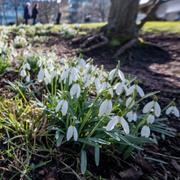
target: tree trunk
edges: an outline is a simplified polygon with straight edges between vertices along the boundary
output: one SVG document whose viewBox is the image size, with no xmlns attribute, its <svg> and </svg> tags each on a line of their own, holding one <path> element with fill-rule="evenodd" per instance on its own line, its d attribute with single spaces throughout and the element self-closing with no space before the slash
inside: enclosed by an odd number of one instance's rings
<svg viewBox="0 0 180 180">
<path fill-rule="evenodd" d="M 111 38 L 116 38 L 120 40 L 123 39 L 130 39 L 135 38 L 138 34 L 138 29 L 136 24 L 137 14 L 138 14 L 139 0 L 111 0 L 111 5 L 109 17 L 108 21 L 107 32 L 107 36 Z"/>
</svg>

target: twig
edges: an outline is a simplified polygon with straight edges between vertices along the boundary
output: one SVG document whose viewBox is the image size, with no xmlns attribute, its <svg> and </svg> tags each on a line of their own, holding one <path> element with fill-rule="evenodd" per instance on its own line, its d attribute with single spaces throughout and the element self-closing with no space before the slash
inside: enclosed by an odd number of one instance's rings
<svg viewBox="0 0 180 180">
<path fill-rule="evenodd" d="M 73 174 L 77 177 L 78 180 L 82 180 L 82 179 L 72 168 L 62 161 L 59 162 L 64 165 L 67 169 L 71 170 Z"/>
</svg>

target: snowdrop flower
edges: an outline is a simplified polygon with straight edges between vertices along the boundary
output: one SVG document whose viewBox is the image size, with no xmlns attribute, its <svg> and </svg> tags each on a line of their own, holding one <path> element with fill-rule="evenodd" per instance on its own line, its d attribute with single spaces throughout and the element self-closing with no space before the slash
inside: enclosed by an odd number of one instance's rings
<svg viewBox="0 0 180 180">
<path fill-rule="evenodd" d="M 135 112 L 131 111 L 127 113 L 126 116 L 127 117 L 129 122 L 133 122 L 132 121 L 136 122 L 137 120 L 137 114 Z"/>
<path fill-rule="evenodd" d="M 153 124 L 155 121 L 155 116 L 151 114 L 149 116 L 148 114 L 147 121 L 149 124 Z"/>
<path fill-rule="evenodd" d="M 170 106 L 166 111 L 166 115 L 173 114 L 177 117 L 180 117 L 180 113 L 176 106 Z"/>
<path fill-rule="evenodd" d="M 128 108 L 132 108 L 134 106 L 135 102 L 132 97 L 129 97 L 126 101 L 126 107 Z"/>
<path fill-rule="evenodd" d="M 42 82 L 44 78 L 44 74 L 45 76 L 44 71 L 42 68 L 41 68 L 38 74 L 38 82 Z"/>
<path fill-rule="evenodd" d="M 143 113 L 150 113 L 153 108 L 154 112 L 154 113 L 156 117 L 159 117 L 161 114 L 161 108 L 158 102 L 156 101 L 152 101 L 148 103 L 144 106 L 143 111 Z"/>
<path fill-rule="evenodd" d="M 68 102 L 66 100 L 63 100 L 59 101 L 56 107 L 56 111 L 57 113 L 60 109 L 61 111 L 61 112 L 63 115 L 64 117 L 67 113 L 68 109 Z"/>
<path fill-rule="evenodd" d="M 22 69 L 20 73 L 21 78 L 22 77 L 26 77 L 27 74 L 25 69 Z"/>
<path fill-rule="evenodd" d="M 136 90 L 140 97 L 143 97 L 145 95 L 143 89 L 138 85 L 134 85 L 130 87 L 126 92 L 126 96 L 128 96 L 132 94 L 134 94 L 132 93 Z"/>
<path fill-rule="evenodd" d="M 44 80 L 46 84 L 50 84 L 51 80 L 51 76 L 47 69 L 45 69 L 44 72 L 44 76 L 45 76 Z"/>
<path fill-rule="evenodd" d="M 30 74 L 28 72 L 28 75 L 26 77 L 26 82 L 30 82 Z"/>
<path fill-rule="evenodd" d="M 123 81 L 125 81 L 125 77 L 123 73 L 123 72 L 116 68 L 117 69 L 113 69 L 109 74 L 109 80 L 113 80 L 114 78 L 118 77 Z"/>
<path fill-rule="evenodd" d="M 123 91 L 127 89 L 127 88 L 124 82 L 120 83 L 117 83 L 114 88 L 115 88 L 116 93 L 117 95 L 121 95 L 123 92 Z"/>
<path fill-rule="evenodd" d="M 68 126 L 70 127 L 68 128 L 66 136 L 68 142 L 73 136 L 75 142 L 76 141 L 78 140 L 78 133 L 76 127 L 71 125 L 72 126 Z"/>
<path fill-rule="evenodd" d="M 73 67 L 70 69 L 69 76 L 69 85 L 73 84 L 72 83 L 77 81 L 79 76 L 79 70 L 77 68 Z"/>
<path fill-rule="evenodd" d="M 112 110 L 112 105 L 113 107 L 112 102 L 112 101 L 107 99 L 103 101 L 99 109 L 99 115 L 97 116 L 105 116 L 110 114 Z"/>
<path fill-rule="evenodd" d="M 145 127 L 144 125 L 142 129 L 141 130 L 141 136 L 144 137 L 148 138 L 150 135 L 150 128 L 149 127 L 145 125 Z"/>
<path fill-rule="evenodd" d="M 75 95 L 77 99 L 78 98 L 79 98 L 81 91 L 80 85 L 78 84 L 73 84 L 72 88 L 71 86 L 70 93 L 72 99 Z"/>
<path fill-rule="evenodd" d="M 116 116 L 112 118 L 111 119 L 108 123 L 106 127 L 105 126 L 106 131 L 112 131 L 114 128 L 119 122 L 119 118 L 120 117 Z"/>
<path fill-rule="evenodd" d="M 111 119 L 105 128 L 107 132 L 108 131 L 112 131 L 119 122 L 121 124 L 123 129 L 126 134 L 129 134 L 130 129 L 129 131 L 129 126 L 127 122 L 123 117 L 116 116 L 112 118 Z"/>
<path fill-rule="evenodd" d="M 78 63 L 79 66 L 83 68 L 87 67 L 86 66 L 86 61 L 84 59 L 80 59 Z"/>
</svg>

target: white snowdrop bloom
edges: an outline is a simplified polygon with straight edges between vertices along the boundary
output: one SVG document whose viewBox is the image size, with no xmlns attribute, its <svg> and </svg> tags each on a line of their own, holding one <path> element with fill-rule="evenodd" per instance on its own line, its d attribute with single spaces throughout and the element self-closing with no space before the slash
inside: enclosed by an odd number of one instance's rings
<svg viewBox="0 0 180 180">
<path fill-rule="evenodd" d="M 152 101 L 148 103 L 144 106 L 143 111 L 143 113 L 150 113 L 152 109 L 154 110 L 154 114 L 157 118 L 158 117 L 161 115 L 161 108 L 158 102 L 156 101 Z"/>
<path fill-rule="evenodd" d="M 149 124 L 153 124 L 155 121 L 155 116 L 151 114 L 149 116 L 148 114 L 147 121 Z"/>
<path fill-rule="evenodd" d="M 132 121 L 136 122 L 137 120 L 137 114 L 135 112 L 131 111 L 127 113 L 126 116 L 127 117 L 129 122 L 133 122 Z"/>
<path fill-rule="evenodd" d="M 78 63 L 80 67 L 85 68 L 86 66 L 86 61 L 84 59 L 80 59 Z"/>
<path fill-rule="evenodd" d="M 79 98 L 81 91 L 80 85 L 78 84 L 73 84 L 70 90 L 71 99 L 72 98 L 75 96 L 77 98 Z"/>
<path fill-rule="evenodd" d="M 129 126 L 129 125 L 126 120 L 122 117 L 120 117 L 120 120 L 119 120 L 125 133 L 128 134 L 129 134 L 130 131 Z"/>
<path fill-rule="evenodd" d="M 145 95 L 145 94 L 142 88 L 138 85 L 136 85 L 136 89 L 140 97 L 144 97 Z"/>
<path fill-rule="evenodd" d="M 44 78 L 44 70 L 41 68 L 38 74 L 38 82 L 42 82 Z"/>
<path fill-rule="evenodd" d="M 173 114 L 177 117 L 180 117 L 180 113 L 176 106 L 170 106 L 166 111 L 166 115 Z"/>
<path fill-rule="evenodd" d="M 31 70 L 29 63 L 26 63 L 23 67 L 24 69 Z"/>
<path fill-rule="evenodd" d="M 132 97 L 129 97 L 126 101 L 126 107 L 128 108 L 132 108 L 134 106 L 135 102 Z"/>
<path fill-rule="evenodd" d="M 144 106 L 143 111 L 143 113 L 149 113 L 152 109 L 154 105 L 154 101 L 152 101 L 148 103 Z"/>
<path fill-rule="evenodd" d="M 100 93 L 101 85 L 101 83 L 99 78 L 96 78 L 94 82 L 95 82 L 96 92 L 98 95 Z"/>
<path fill-rule="evenodd" d="M 118 69 L 113 69 L 109 74 L 109 80 L 113 80 L 115 78 L 119 76 L 119 78 L 123 81 L 125 81 L 125 77 L 123 73 L 121 73 L 123 72 Z"/>
<path fill-rule="evenodd" d="M 110 121 L 108 123 L 106 127 L 105 126 L 106 131 L 112 131 L 114 128 L 119 122 L 119 117 L 117 116 L 113 117 L 112 117 Z"/>
<path fill-rule="evenodd" d="M 68 109 L 68 102 L 66 100 L 62 100 L 60 101 L 59 101 L 56 107 L 56 111 L 57 113 L 60 109 L 64 117 L 67 113 Z"/>
<path fill-rule="evenodd" d="M 155 102 L 154 105 L 154 113 L 156 117 L 159 117 L 161 114 L 161 108 L 158 102 Z"/>
<path fill-rule="evenodd" d="M 73 84 L 72 83 L 77 81 L 79 76 L 79 70 L 77 68 L 73 67 L 70 69 L 69 76 L 69 85 Z"/>
<path fill-rule="evenodd" d="M 134 93 L 135 89 L 141 98 L 142 97 L 145 95 L 143 89 L 138 85 L 134 85 L 132 86 L 128 89 L 127 88 L 126 95 L 127 96 L 128 96 Z"/>
<path fill-rule="evenodd" d="M 150 128 L 149 127 L 145 125 L 145 127 L 144 125 L 142 129 L 141 130 L 141 136 L 144 137 L 148 138 L 150 135 Z"/>
<path fill-rule="evenodd" d="M 51 81 L 51 76 L 47 69 L 45 69 L 44 72 L 44 76 L 45 76 L 44 80 L 46 84 L 49 84 Z"/>
<path fill-rule="evenodd" d="M 78 133 L 76 127 L 71 125 L 72 126 L 68 126 L 70 127 L 68 128 L 66 136 L 68 142 L 73 136 L 75 142 L 76 141 L 78 140 Z"/>
<path fill-rule="evenodd" d="M 105 116 L 110 114 L 112 110 L 112 105 L 113 107 L 112 102 L 112 101 L 107 99 L 105 100 L 104 100 L 100 106 L 99 111 L 98 117 L 99 116 Z"/>
<path fill-rule="evenodd" d="M 66 69 L 62 72 L 61 76 L 61 80 L 65 82 L 66 82 L 69 76 L 69 73 L 70 69 Z"/>
<path fill-rule="evenodd" d="M 126 96 L 132 95 L 135 90 L 135 85 L 134 85 L 130 87 L 129 87 L 126 92 Z"/>
<path fill-rule="evenodd" d="M 117 95 L 121 95 L 125 89 L 125 85 L 123 81 L 122 83 L 117 83 L 115 86 L 115 90 Z"/>
<path fill-rule="evenodd" d="M 30 75 L 29 73 L 26 77 L 26 82 L 30 82 Z"/>
<path fill-rule="evenodd" d="M 25 69 L 22 69 L 20 73 L 21 78 L 22 77 L 26 77 L 27 74 Z"/>
</svg>

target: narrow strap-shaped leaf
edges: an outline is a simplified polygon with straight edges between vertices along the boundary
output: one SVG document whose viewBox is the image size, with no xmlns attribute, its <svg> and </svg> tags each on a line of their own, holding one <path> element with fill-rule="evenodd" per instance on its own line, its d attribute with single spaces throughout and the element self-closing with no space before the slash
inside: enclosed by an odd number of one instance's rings
<svg viewBox="0 0 180 180">
<path fill-rule="evenodd" d="M 87 155 L 85 150 L 81 150 L 81 173 L 84 174 L 85 174 L 87 167 Z"/>
<path fill-rule="evenodd" d="M 99 166 L 100 156 L 100 150 L 99 146 L 96 146 L 95 149 L 95 160 L 96 166 Z"/>
</svg>

